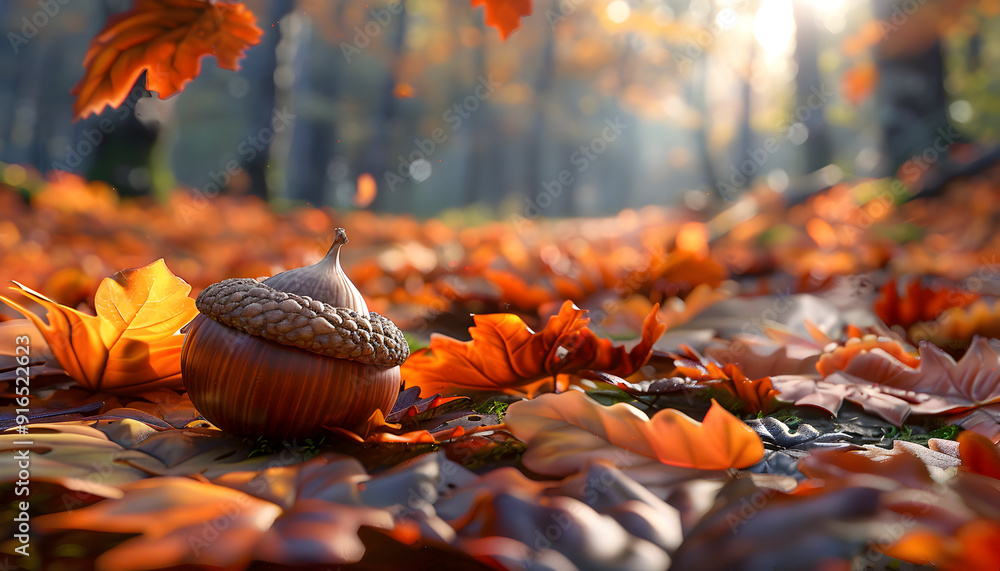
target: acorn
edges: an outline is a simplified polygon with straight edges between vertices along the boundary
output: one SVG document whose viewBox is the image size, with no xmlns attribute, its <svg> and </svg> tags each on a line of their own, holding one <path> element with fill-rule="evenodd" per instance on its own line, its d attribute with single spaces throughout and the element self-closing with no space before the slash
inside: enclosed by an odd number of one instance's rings
<svg viewBox="0 0 1000 571">
<path fill-rule="evenodd" d="M 205 288 L 195 300 L 200 314 L 189 324 L 181 355 L 181 371 L 185 387 L 194 406 L 208 420 L 225 432 L 243 436 L 281 439 L 318 436 L 331 428 L 358 429 L 378 408 L 387 415 L 396 401 L 401 381 L 400 366 L 410 353 L 402 332 L 389 319 L 368 310 L 363 296 L 342 271 L 339 258 L 340 248 L 348 242 L 345 230 L 337 227 L 335 241 L 324 258 L 317 264 L 280 273 L 262 281 L 247 278 L 227 279 Z"/>
</svg>

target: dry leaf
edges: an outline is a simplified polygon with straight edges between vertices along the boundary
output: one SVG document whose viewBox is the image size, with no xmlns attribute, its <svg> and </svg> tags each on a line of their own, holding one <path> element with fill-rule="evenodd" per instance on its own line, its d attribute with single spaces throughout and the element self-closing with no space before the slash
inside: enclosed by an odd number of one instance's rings
<svg viewBox="0 0 1000 571">
<path fill-rule="evenodd" d="M 544 474 L 564 476 L 579 470 L 574 455 L 586 450 L 589 454 L 596 447 L 617 447 L 674 466 L 704 470 L 721 470 L 751 466 L 762 458 L 764 451 L 760 438 L 745 424 L 714 402 L 703 422 L 697 422 L 681 412 L 671 409 L 661 410 L 650 418 L 631 405 L 619 403 L 606 408 L 577 390 L 559 394 L 546 394 L 529 401 L 514 403 L 508 409 L 505 420 L 510 432 L 529 446 L 521 461 L 532 470 Z"/>
<path fill-rule="evenodd" d="M 907 286 L 904 295 L 899 296 L 896 279 L 891 279 L 880 289 L 879 296 L 875 303 L 876 314 L 889 326 L 900 325 L 906 329 L 917 323 L 934 320 L 949 308 L 963 308 L 981 297 L 974 293 L 945 287 L 935 288 L 923 286 L 920 279 L 913 279 Z"/>
<path fill-rule="evenodd" d="M 771 413 L 782 405 L 777 401 L 779 393 L 774 389 L 771 378 L 767 376 L 754 380 L 745 376 L 735 364 L 721 365 L 713 360 L 706 359 L 686 345 L 681 345 L 680 350 L 685 354 L 675 354 L 675 365 L 680 373 L 690 378 L 698 380 L 703 385 L 711 389 L 722 391 L 726 401 L 739 404 L 747 414 Z"/>
<path fill-rule="evenodd" d="M 929 343 L 920 343 L 920 364 L 915 367 L 880 349 L 858 354 L 842 368 L 845 373 L 894 389 L 919 394 L 911 409 L 917 414 L 937 414 L 960 411 L 1000 401 L 1000 342 L 976 336 L 966 354 L 957 362 L 944 351 Z"/>
<path fill-rule="evenodd" d="M 271 468 L 262 472 L 230 472 L 213 483 L 178 477 L 152 478 L 120 486 L 124 496 L 80 509 L 39 517 L 36 521 L 41 530 L 75 529 L 139 534 L 104 553 L 96 561 L 98 569 L 115 570 L 156 569 L 178 565 L 243 566 L 256 559 L 291 565 L 324 563 L 337 564 L 358 562 L 366 550 L 356 534 L 362 525 L 391 530 L 396 524 L 389 510 L 364 505 L 358 495 L 369 478 L 357 460 L 344 457 L 320 457 L 299 465 Z"/>
<path fill-rule="evenodd" d="M 652 310 L 644 322 L 641 341 L 630 351 L 598 337 L 587 327 L 586 311 L 566 301 L 557 315 L 552 317 L 544 329 L 535 334 L 518 316 L 511 314 L 475 315 L 476 326 L 470 329 L 471 341 L 463 342 L 441 335 L 432 335 L 430 347 L 413 353 L 402 367 L 403 380 L 409 385 L 420 387 L 423 394 L 448 394 L 462 389 L 487 390 L 520 388 L 531 394 L 546 379 L 587 369 L 627 376 L 646 363 L 652 351 L 652 346 L 666 328 L 657 319 L 657 306 Z"/>
<path fill-rule="evenodd" d="M 811 406 L 823 409 L 835 417 L 845 400 L 861 405 L 865 411 L 879 416 L 898 427 L 905 421 L 911 410 L 910 402 L 885 391 L 892 389 L 882 387 L 876 383 L 841 373 L 835 373 L 825 378 L 803 375 L 778 375 L 771 378 L 773 385 L 778 392 L 781 400 L 792 402 L 796 406 Z M 894 391 L 899 394 L 905 391 Z"/>
<path fill-rule="evenodd" d="M 47 323 L 28 309 L 4 297 L 0 299 L 29 318 L 42 333 L 59 363 L 67 373 L 85 388 L 110 392 L 130 393 L 156 388 L 182 388 L 179 356 L 184 337 L 175 333 L 198 313 L 193 300 L 187 296 L 191 286 L 172 274 L 161 259 L 141 268 L 121 271 L 101 283 L 95 298 L 96 316 L 89 316 L 69 307 L 63 306 L 16 282 L 17 288 L 10 288 L 22 293 L 47 309 Z"/>
<path fill-rule="evenodd" d="M 115 15 L 92 41 L 84 58 L 85 75 L 70 92 L 78 97 L 73 104 L 74 118 L 78 119 L 102 112 L 105 106 L 117 107 L 125 101 L 136 81 L 146 71 L 146 89 L 156 92 L 164 99 L 182 90 L 187 83 L 200 74 L 202 57 L 210 54 L 216 57 L 219 67 L 236 71 L 245 49 L 258 43 L 263 32 L 255 25 L 256 18 L 243 4 L 213 0 L 137 0 L 131 10 Z"/>
</svg>

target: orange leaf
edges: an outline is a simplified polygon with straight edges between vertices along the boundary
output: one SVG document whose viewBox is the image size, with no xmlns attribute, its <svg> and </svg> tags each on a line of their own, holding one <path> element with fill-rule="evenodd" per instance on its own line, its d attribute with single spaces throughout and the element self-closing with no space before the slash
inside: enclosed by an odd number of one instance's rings
<svg viewBox="0 0 1000 571">
<path fill-rule="evenodd" d="M 651 354 L 653 345 L 666 328 L 657 319 L 658 306 L 654 307 L 644 322 L 641 342 L 630 351 L 598 337 L 587 326 L 586 310 L 580 309 L 567 300 L 557 315 L 552 317 L 542 331 L 534 333 L 519 316 L 511 314 L 475 315 L 476 326 L 470 329 L 472 341 L 463 342 L 441 335 L 432 336 L 430 347 L 413 353 L 402 367 L 403 378 L 409 385 L 420 387 L 423 394 L 447 393 L 459 388 L 483 390 L 503 388 L 522 388 L 531 393 L 536 387 L 528 386 L 542 379 L 589 369 L 627 376 L 645 364 Z"/>
<path fill-rule="evenodd" d="M 84 59 L 85 75 L 70 91 L 78 97 L 73 106 L 74 119 L 80 119 L 101 112 L 106 105 L 116 107 L 121 105 L 142 73 L 146 72 L 146 89 L 157 92 L 161 100 L 181 91 L 188 82 L 200 74 L 202 57 L 211 54 L 215 56 L 220 67 L 236 71 L 245 49 L 258 43 L 263 32 L 255 25 L 255 16 L 241 3 L 232 3 L 210 0 L 137 0 L 131 10 L 114 16 L 91 42 Z"/>
<path fill-rule="evenodd" d="M 724 391 L 731 398 L 740 401 L 746 414 L 754 414 L 759 412 L 770 413 L 781 406 L 777 401 L 779 394 L 774 388 L 770 375 L 754 380 L 744 375 L 738 366 L 732 363 L 723 365 L 703 357 L 696 351 L 685 345 L 680 345 L 681 354 L 673 354 L 676 369 L 678 372 L 707 386 Z"/>
<path fill-rule="evenodd" d="M 515 30 L 520 27 L 520 17 L 531 15 L 532 11 L 532 0 L 472 0 L 471 5 L 475 7 L 485 5 L 485 24 L 497 28 L 500 33 L 501 39 L 505 39 Z"/>
<path fill-rule="evenodd" d="M 944 287 L 938 288 L 924 287 L 919 279 L 914 279 L 908 284 L 905 294 L 901 297 L 898 292 L 896 279 L 890 279 L 880 290 L 880 295 L 875 304 L 875 313 L 888 325 L 901 325 L 908 328 L 919 322 L 930 321 L 936 319 L 951 307 L 964 308 L 981 297 L 974 293 Z"/>
<path fill-rule="evenodd" d="M 508 408 L 505 421 L 511 433 L 528 444 L 528 450 L 522 460 L 532 470 L 543 474 L 564 475 L 571 456 L 578 451 L 584 455 L 593 454 L 596 437 L 613 446 L 675 466 L 707 470 L 721 470 L 747 467 L 759 461 L 764 455 L 763 445 L 756 433 L 714 401 L 703 422 L 698 422 L 674 409 L 661 410 L 650 418 L 633 406 L 623 403 L 605 407 L 578 391 L 569 391 L 564 393 L 543 395 L 532 400 L 514 403 Z"/>
<path fill-rule="evenodd" d="M 988 438 L 980 434 L 967 430 L 958 435 L 959 452 L 962 462 L 960 470 L 1000 479 L 1000 449 Z"/>
<path fill-rule="evenodd" d="M 909 367 L 915 368 L 919 366 L 920 358 L 909 353 L 894 339 L 880 338 L 859 339 L 855 338 L 848 340 L 846 344 L 822 355 L 816 365 L 817 371 L 825 377 L 830 375 L 837 371 L 848 370 L 852 361 L 859 356 L 877 350 L 881 351 Z"/>
<path fill-rule="evenodd" d="M 842 94 L 847 101 L 853 105 L 859 105 L 871 95 L 878 81 L 878 71 L 874 64 L 869 62 L 864 62 L 856 65 L 844 73 L 841 78 L 840 85 Z"/>
<path fill-rule="evenodd" d="M 188 298 L 191 286 L 171 273 L 161 259 L 141 268 L 121 271 L 101 283 L 95 297 L 96 316 L 87 315 L 58 303 L 16 282 L 17 290 L 47 309 L 47 323 L 34 313 L 13 301 L 0 296 L 1 300 L 26 316 L 42 333 L 59 363 L 79 384 L 88 389 L 115 392 L 131 392 L 153 388 L 181 388 L 179 355 L 184 336 L 174 334 L 197 314 L 193 298 Z"/>
</svg>

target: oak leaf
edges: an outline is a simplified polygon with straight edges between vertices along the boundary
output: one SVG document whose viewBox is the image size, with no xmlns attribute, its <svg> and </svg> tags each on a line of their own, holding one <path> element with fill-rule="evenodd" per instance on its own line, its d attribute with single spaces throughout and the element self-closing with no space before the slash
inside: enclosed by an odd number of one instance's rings
<svg viewBox="0 0 1000 571">
<path fill-rule="evenodd" d="M 188 295 L 191 286 L 170 272 L 161 259 L 141 268 L 121 271 L 101 282 L 94 300 L 97 316 L 91 316 L 62 305 L 16 282 L 13 288 L 46 308 L 48 322 L 16 302 L 0 296 L 1 300 L 27 317 L 41 332 L 62 368 L 82 386 L 92 390 L 127 393 L 157 388 L 182 388 L 179 356 L 184 337 L 175 333 L 197 314 L 194 302 Z"/>
<path fill-rule="evenodd" d="M 472 0 L 471 7 L 485 6 L 485 24 L 494 27 L 499 31 L 501 38 L 505 40 L 511 33 L 520 27 L 520 17 L 531 15 L 532 11 L 532 0 Z"/>
<path fill-rule="evenodd" d="M 115 15 L 91 42 L 84 59 L 85 75 L 70 91 L 78 97 L 73 105 L 73 117 L 79 119 L 99 113 L 107 106 L 118 107 L 125 101 L 136 81 L 146 72 L 145 89 L 156 92 L 164 99 L 182 90 L 188 82 L 200 74 L 202 57 L 211 54 L 215 56 L 220 67 L 237 71 L 245 48 L 258 43 L 263 32 L 255 24 L 255 16 L 241 3 L 210 0 L 137 0 L 131 10 Z"/>
<path fill-rule="evenodd" d="M 475 327 L 470 328 L 471 341 L 464 342 L 442 335 L 432 335 L 430 347 L 413 353 L 402 367 L 402 377 L 409 385 L 421 387 L 421 394 L 447 394 L 458 389 L 490 390 L 520 388 L 531 394 L 544 380 L 562 374 L 571 374 L 587 369 L 627 376 L 645 364 L 652 352 L 653 345 L 666 328 L 657 320 L 657 305 L 644 320 L 641 341 L 629 351 L 599 337 L 588 328 L 587 312 L 566 300 L 558 314 L 550 318 L 545 328 L 537 333 L 532 331 L 519 316 L 511 314 L 475 315 Z"/>
<path fill-rule="evenodd" d="M 537 473 L 564 476 L 580 469 L 572 456 L 582 453 L 589 456 L 596 448 L 620 448 L 674 466 L 704 470 L 722 470 L 747 467 L 760 460 L 764 453 L 763 444 L 756 433 L 714 401 L 703 422 L 698 422 L 675 409 L 664 409 L 649 417 L 631 405 L 619 403 L 606 408 L 577 390 L 558 394 L 546 394 L 531 400 L 514 403 L 508 408 L 505 421 L 511 433 L 527 444 L 528 449 L 522 459 L 525 465 Z"/>
</svg>

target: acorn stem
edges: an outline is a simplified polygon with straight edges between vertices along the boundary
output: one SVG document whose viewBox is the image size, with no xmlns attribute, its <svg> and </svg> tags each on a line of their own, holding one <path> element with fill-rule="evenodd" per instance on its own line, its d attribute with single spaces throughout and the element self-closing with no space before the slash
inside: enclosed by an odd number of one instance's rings
<svg viewBox="0 0 1000 571">
<path fill-rule="evenodd" d="M 369 312 L 363 296 L 344 274 L 339 257 L 341 247 L 349 242 L 344 228 L 336 228 L 333 243 L 324 258 L 312 266 L 286 271 L 266 279 L 262 282 L 280 291 L 308 296 L 336 307 L 346 307 L 366 316 Z"/>
</svg>

